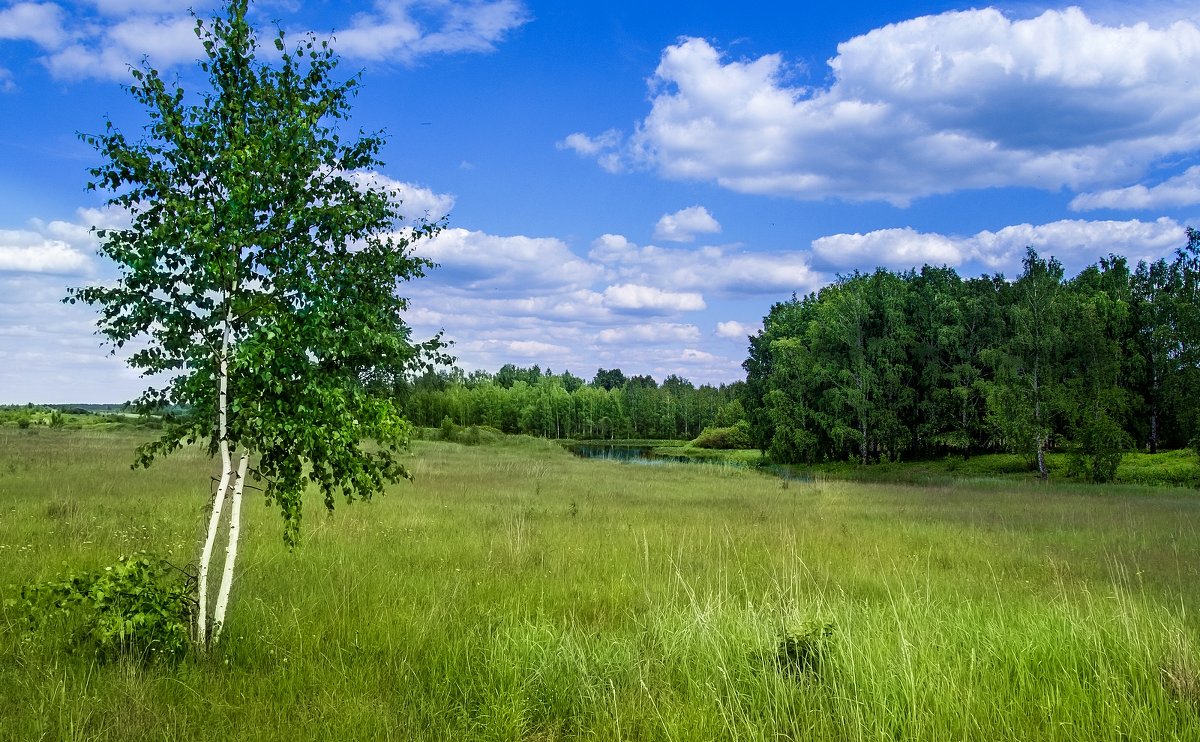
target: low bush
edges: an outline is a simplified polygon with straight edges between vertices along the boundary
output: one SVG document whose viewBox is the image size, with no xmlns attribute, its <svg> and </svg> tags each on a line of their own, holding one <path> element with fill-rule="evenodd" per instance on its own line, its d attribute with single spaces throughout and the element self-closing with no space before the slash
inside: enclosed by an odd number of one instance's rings
<svg viewBox="0 0 1200 742">
<path fill-rule="evenodd" d="M 730 427 L 706 427 L 692 443 L 695 447 L 711 449 L 751 449 L 755 447 L 750 434 L 749 424 L 745 421 L 740 421 Z"/>
<path fill-rule="evenodd" d="M 21 588 L 21 602 L 10 601 L 25 613 L 30 631 L 63 629 L 68 648 L 92 652 L 102 663 L 125 657 L 141 662 L 160 660 L 177 661 L 189 649 L 191 620 L 197 607 L 193 591 L 193 577 L 161 558 L 140 553 L 131 557 L 121 557 L 117 563 L 97 571 Z"/>
</svg>

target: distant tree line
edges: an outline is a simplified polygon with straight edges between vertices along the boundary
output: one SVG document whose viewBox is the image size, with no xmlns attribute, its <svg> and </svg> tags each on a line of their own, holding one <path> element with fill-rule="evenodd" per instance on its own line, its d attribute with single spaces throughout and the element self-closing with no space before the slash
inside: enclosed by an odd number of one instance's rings
<svg viewBox="0 0 1200 742">
<path fill-rule="evenodd" d="M 698 385 L 676 375 L 669 376 L 660 384 L 649 375 L 627 377 L 620 369 L 599 369 L 590 383 L 568 372 L 556 374 L 537 365 L 525 368 L 507 364 L 497 372 L 475 371 L 467 374 L 458 368 L 431 370 L 415 378 L 395 381 L 392 392 L 401 403 L 405 416 L 417 426 L 437 427 L 446 419 L 458 426 L 488 426 L 507 433 L 520 433 L 551 438 L 604 439 L 625 438 L 692 439 L 708 426 L 732 426 L 745 417 L 739 398 L 741 383 L 717 386 Z"/>
<path fill-rule="evenodd" d="M 1005 450 L 1027 454 L 1045 477 L 1047 450 L 1070 450 L 1076 473 L 1091 480 L 1110 480 L 1124 450 L 1184 447 L 1195 439 L 1200 421 L 1200 233 L 1188 229 L 1188 242 L 1170 261 L 1140 262 L 1132 270 L 1124 258 L 1112 255 L 1067 280 L 1060 262 L 1027 249 L 1020 275 L 1011 282 L 998 275 L 963 279 L 951 268 L 926 266 L 918 271 L 853 273 L 813 294 L 774 305 L 750 343 L 743 399 L 755 443 L 776 461 L 793 463 L 853 459 L 863 462 Z"/>
</svg>

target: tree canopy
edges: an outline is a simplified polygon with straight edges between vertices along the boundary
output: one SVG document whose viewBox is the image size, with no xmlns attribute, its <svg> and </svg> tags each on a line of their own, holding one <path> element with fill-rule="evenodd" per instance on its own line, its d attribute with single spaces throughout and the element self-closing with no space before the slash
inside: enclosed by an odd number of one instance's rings
<svg viewBox="0 0 1200 742">
<path fill-rule="evenodd" d="M 1112 255 L 1068 279 L 1058 261 L 1027 250 L 1020 275 L 1010 282 L 999 275 L 962 279 L 952 269 L 927 266 L 918 271 L 853 273 L 812 294 L 774 305 L 764 320 L 763 330 L 751 338 L 743 400 L 756 444 L 783 463 L 853 458 L 863 461 L 1004 450 L 1025 453 L 1045 476 L 1045 452 L 1057 448 L 1075 453 L 1073 467 L 1088 480 L 1111 479 L 1122 451 L 1136 445 L 1154 452 L 1158 446 L 1185 447 L 1200 428 L 1200 336 L 1197 324 L 1200 275 L 1200 233 L 1189 229 L 1187 242 L 1172 259 L 1139 264 L 1132 271 L 1124 259 Z"/>
</svg>

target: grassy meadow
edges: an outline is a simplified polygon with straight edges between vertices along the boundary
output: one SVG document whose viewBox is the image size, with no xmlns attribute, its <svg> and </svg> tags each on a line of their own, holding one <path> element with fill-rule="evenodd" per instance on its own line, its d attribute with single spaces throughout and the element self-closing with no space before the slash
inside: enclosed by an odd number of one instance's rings
<svg viewBox="0 0 1200 742">
<path fill-rule="evenodd" d="M 685 464 L 643 466 L 576 459 L 553 443 L 516 438 L 485 447 L 418 441 L 410 463 L 416 478 L 370 503 L 340 504 L 331 518 L 313 497 L 295 553 L 283 547 L 279 514 L 250 500 L 227 640 L 212 655 L 173 666 L 98 663 L 65 651 L 53 634 L 29 635 L 13 607 L 0 608 L 0 739 L 395 740 L 1197 740 L 1200 729 L 1200 495 L 1189 489 L 1060 485 L 972 477 L 931 486 L 835 481 L 786 481 L 743 467 Z M 14 597 L 22 584 L 101 566 L 140 549 L 193 560 L 213 465 L 197 451 L 185 452 L 148 470 L 130 471 L 133 446 L 149 432 L 32 429 L 0 428 L 0 599 Z"/>
</svg>

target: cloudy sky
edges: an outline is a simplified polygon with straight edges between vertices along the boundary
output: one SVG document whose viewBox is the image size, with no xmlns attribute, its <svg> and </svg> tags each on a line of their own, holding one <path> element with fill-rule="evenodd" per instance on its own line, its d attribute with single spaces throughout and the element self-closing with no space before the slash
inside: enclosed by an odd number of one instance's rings
<svg viewBox="0 0 1200 742">
<path fill-rule="evenodd" d="M 1059 257 L 1071 272 L 1113 251 L 1135 260 L 1169 255 L 1200 209 L 1200 2 L 1010 3 L 981 9 L 953 2 L 755 3 L 731 13 L 727 3 L 515 0 L 379 0 L 357 3 L 260 0 L 251 11 L 257 24 L 333 36 L 347 74 L 362 70 L 366 85 L 355 106 L 355 125 L 391 135 L 378 178 L 401 185 L 410 215 L 448 216 L 450 228 L 417 250 L 441 264 L 428 278 L 403 287 L 414 302 L 409 319 L 422 337 L 444 329 L 463 368 L 495 370 L 505 363 L 538 364 L 590 378 L 599 367 L 718 383 L 739 379 L 747 341 L 772 303 L 816 288 L 851 270 L 949 264 L 965 274 L 1016 274 L 1025 245 Z M 186 8 L 210 15 L 216 6 L 202 0 L 111 0 L 0 2 L 0 402 L 119 402 L 134 397 L 146 383 L 99 344 L 91 308 L 59 304 L 66 287 L 111 279 L 114 269 L 95 256 L 89 227 L 121 223 L 84 184 L 97 157 L 75 135 L 101 129 L 105 115 L 133 135 L 145 119 L 121 88 L 140 59 L 194 84 L 198 46 Z"/>
</svg>

